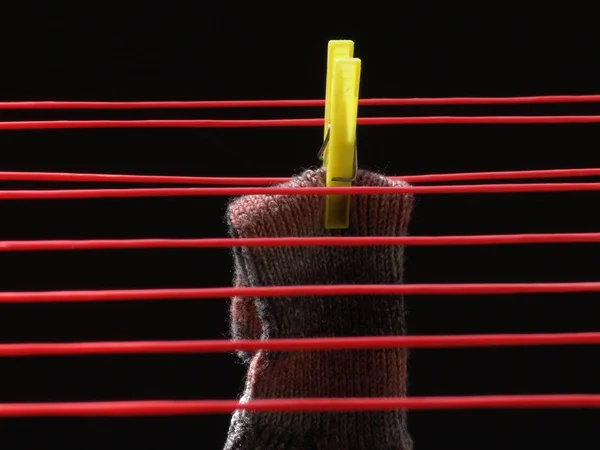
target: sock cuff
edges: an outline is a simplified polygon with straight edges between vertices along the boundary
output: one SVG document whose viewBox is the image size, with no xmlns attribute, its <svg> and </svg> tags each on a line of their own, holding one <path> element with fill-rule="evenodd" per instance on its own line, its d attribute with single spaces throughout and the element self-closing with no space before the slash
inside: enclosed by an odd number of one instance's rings
<svg viewBox="0 0 600 450">
<path fill-rule="evenodd" d="M 227 215 L 229 224 L 233 234 L 237 237 L 331 236 L 336 235 L 377 235 L 396 236 L 405 234 L 413 205 L 413 194 L 375 194 L 351 196 L 350 227 L 346 230 L 324 230 L 324 196 L 306 195 L 253 195 L 240 197 L 230 203 Z M 325 168 L 307 171 L 278 187 L 325 187 Z M 393 180 L 369 171 L 359 170 L 353 186 L 410 186 L 405 181 Z"/>
</svg>

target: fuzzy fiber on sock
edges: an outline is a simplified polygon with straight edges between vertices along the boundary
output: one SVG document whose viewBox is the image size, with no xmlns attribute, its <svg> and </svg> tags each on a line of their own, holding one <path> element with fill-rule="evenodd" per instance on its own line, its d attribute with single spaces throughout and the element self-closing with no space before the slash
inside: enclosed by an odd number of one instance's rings
<svg viewBox="0 0 600 450">
<path fill-rule="evenodd" d="M 400 397 L 406 395 L 406 349 L 375 349 L 369 350 L 262 352 L 242 355 L 249 367 L 242 401 L 264 398 L 352 397 Z M 402 335 L 405 331 L 403 302 L 401 296 L 233 298 L 231 304 L 231 328 L 234 339 L 253 339 L 383 335 Z M 236 411 L 233 416 L 224 450 L 412 450 L 412 442 L 407 431 L 405 411 L 357 412 L 263 413 Z M 227 217 L 232 237 L 236 237 L 401 236 L 405 236 L 413 202 L 409 194 L 352 195 L 350 226 L 347 230 L 325 230 L 323 224 L 324 196 L 284 195 L 257 195 L 238 198 L 229 205 Z M 235 276 L 234 283 L 239 286 L 257 286 L 331 284 L 402 284 L 403 264 L 403 246 L 366 246 L 361 247 L 286 247 L 234 249 Z M 325 185 L 325 170 L 308 170 L 281 186 L 292 187 L 316 187 Z M 359 171 L 354 186 L 407 186 L 405 182 L 397 181 L 366 171 Z"/>
</svg>

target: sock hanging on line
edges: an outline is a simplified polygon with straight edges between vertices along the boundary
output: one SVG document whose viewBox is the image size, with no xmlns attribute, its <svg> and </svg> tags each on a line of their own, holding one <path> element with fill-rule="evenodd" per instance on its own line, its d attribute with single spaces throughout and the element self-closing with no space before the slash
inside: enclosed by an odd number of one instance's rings
<svg viewBox="0 0 600 450">
<path fill-rule="evenodd" d="M 249 367 L 242 401 L 264 398 L 350 397 L 400 397 L 406 395 L 406 349 L 375 349 L 366 350 L 263 352 L 242 355 Z M 404 313 L 402 297 L 396 296 L 332 297 L 233 298 L 231 305 L 231 326 L 234 339 L 253 339 L 385 335 L 404 335 Z M 406 428 L 405 411 L 351 412 L 263 413 L 236 411 L 233 416 L 224 450 L 412 450 L 412 443 Z M 325 230 L 323 224 L 324 196 L 302 196 L 263 195 L 240 197 L 229 205 L 228 220 L 232 237 L 287 237 L 405 235 L 414 199 L 408 194 L 351 196 L 350 228 L 346 230 Z M 376 246 L 372 247 L 302 247 L 234 248 L 235 284 L 241 286 L 306 285 L 313 284 L 393 284 L 402 282 L 403 246 Z M 290 187 L 308 187 L 325 186 L 325 170 L 308 170 L 284 185 Z M 360 171 L 353 185 L 374 186 L 406 186 L 405 182 L 392 180 L 370 172 Z"/>
</svg>

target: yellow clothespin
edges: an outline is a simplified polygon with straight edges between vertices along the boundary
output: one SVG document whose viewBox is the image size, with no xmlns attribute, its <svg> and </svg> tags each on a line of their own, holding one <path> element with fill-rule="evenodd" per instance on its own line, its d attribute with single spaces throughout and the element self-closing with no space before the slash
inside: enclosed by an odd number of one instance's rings
<svg viewBox="0 0 600 450">
<path fill-rule="evenodd" d="M 351 186 L 356 176 L 357 167 L 356 134 L 359 87 L 361 63 L 360 59 L 353 57 L 354 42 L 345 40 L 334 40 L 329 42 L 328 51 L 325 108 L 325 122 L 324 141 L 319 154 L 326 169 L 326 187 L 338 187 Z M 325 229 L 345 229 L 349 227 L 349 216 L 350 196 L 346 195 L 326 195 L 325 224 Z"/>
</svg>

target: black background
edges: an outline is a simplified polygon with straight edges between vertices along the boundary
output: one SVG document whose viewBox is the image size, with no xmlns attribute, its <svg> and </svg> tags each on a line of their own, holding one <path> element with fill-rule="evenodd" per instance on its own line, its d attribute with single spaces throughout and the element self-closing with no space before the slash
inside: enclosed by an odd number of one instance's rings
<svg viewBox="0 0 600 450">
<path fill-rule="evenodd" d="M 204 2 L 16 2 L 0 3 L 0 100 L 198 100 L 323 98 L 326 45 L 331 38 L 352 38 L 363 64 L 360 97 L 496 96 L 600 93 L 597 34 L 592 12 L 565 7 L 532 11 L 487 5 L 479 10 L 457 4 L 443 7 L 421 2 L 419 7 L 389 2 L 347 3 L 209 4 Z M 176 175 L 289 176 L 317 163 L 315 156 L 322 136 L 321 128 L 286 128 L 278 129 L 211 129 L 8 131 L 0 133 L 0 170 L 58 171 Z M 360 165 L 392 175 L 467 171 L 594 167 L 600 162 L 597 125 L 449 126 L 360 127 Z M 244 369 L 232 355 L 7 358 L 0 361 L 0 402 L 150 399 L 233 399 L 241 391 Z M 5 201 L 0 204 L 0 239 L 225 237 L 223 217 L 227 198 L 210 198 L 34 201 Z M 227 250 L 140 250 L 124 251 L 0 253 L 0 290 L 43 290 L 228 286 L 231 281 L 231 261 Z M 530 393 L 600 393 L 600 368 L 596 347 L 413 351 L 410 363 L 410 396 Z M 227 301 L 221 300 L 94 304 L 0 305 L 0 340 L 4 342 L 224 338 L 227 334 Z M 413 235 L 599 231 L 598 193 L 441 195 L 419 196 L 410 229 Z M 468 449 L 599 448 L 598 411 L 532 411 L 414 412 L 409 416 L 416 449 Z M 408 298 L 410 334 L 597 331 L 598 294 Z M 406 275 L 408 283 L 597 281 L 600 255 L 594 243 L 527 246 L 408 248 Z M 170 449 L 220 449 L 230 420 L 224 415 L 170 418 L 112 419 L 0 420 L 0 445 L 4 449 Z M 322 116 L 322 109 L 136 111 L 0 111 L 0 120 L 112 118 L 282 118 Z M 401 115 L 600 114 L 600 106 L 592 105 L 361 108 L 360 116 Z M 81 184 L 3 183 L 3 188 L 81 188 Z"/>
</svg>

